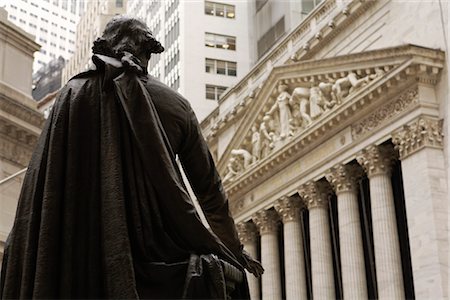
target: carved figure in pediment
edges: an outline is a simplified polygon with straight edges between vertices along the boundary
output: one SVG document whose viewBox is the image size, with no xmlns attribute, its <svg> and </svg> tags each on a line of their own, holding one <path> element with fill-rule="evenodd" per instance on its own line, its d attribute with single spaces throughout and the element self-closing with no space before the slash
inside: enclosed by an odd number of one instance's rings
<svg viewBox="0 0 450 300">
<path fill-rule="evenodd" d="M 293 105 L 294 103 L 298 103 L 299 107 L 299 117 L 301 120 L 301 126 L 305 127 L 312 123 L 312 120 L 309 114 L 310 105 L 309 100 L 310 96 L 310 92 L 309 88 L 302 87 L 298 87 L 296 88 L 295 88 L 292 94 L 290 101 Z"/>
<path fill-rule="evenodd" d="M 231 155 L 235 157 L 238 157 L 239 160 L 243 162 L 243 166 L 244 170 L 248 168 L 251 164 L 253 161 L 253 155 L 248 152 L 247 150 L 243 149 L 235 149 L 231 150 Z"/>
<path fill-rule="evenodd" d="M 346 76 L 342 78 L 338 79 L 337 79 L 333 86 L 332 90 L 336 97 L 338 105 L 339 104 L 340 104 L 345 97 L 346 97 L 355 90 L 367 83 L 367 79 L 365 77 L 360 79 L 357 77 L 356 73 L 352 72 L 351 72 Z"/>
<path fill-rule="evenodd" d="M 240 165 L 239 160 L 235 157 L 231 157 L 227 165 L 227 170 L 226 174 L 223 179 L 223 182 L 229 182 L 233 181 L 235 176 L 236 176 L 241 172 L 243 171 L 242 165 Z"/>
<path fill-rule="evenodd" d="M 337 102 L 336 97 L 333 91 L 333 83 L 329 82 L 320 82 L 318 86 L 321 91 L 324 98 L 325 98 L 325 102 L 326 106 L 330 108 L 334 106 L 336 103 Z"/>
<path fill-rule="evenodd" d="M 314 119 L 320 116 L 320 115 L 334 106 L 334 102 L 330 102 L 325 96 L 322 91 L 322 89 L 318 86 L 316 87 L 311 87 L 310 92 L 310 116 L 313 120 Z"/>
<path fill-rule="evenodd" d="M 251 136 L 251 140 L 252 148 L 251 153 L 253 157 L 253 163 L 260 159 L 261 151 L 261 134 L 256 125 L 253 125 L 251 129 L 252 134 Z"/>
<path fill-rule="evenodd" d="M 267 156 L 274 147 L 275 135 L 275 133 L 271 130 L 270 123 L 271 119 L 269 115 L 265 115 L 260 125 L 259 131 L 260 135 L 260 143 L 261 147 L 260 152 L 261 153 L 260 158 L 263 158 Z"/>
<path fill-rule="evenodd" d="M 272 115 L 275 110 L 278 110 L 279 114 L 280 136 L 279 134 L 280 140 L 293 135 L 293 133 L 291 126 L 291 110 L 289 104 L 289 100 L 292 96 L 287 92 L 288 86 L 281 83 L 278 87 L 278 95 L 277 99 L 275 103 L 272 107 L 267 113 L 267 115 Z"/>
</svg>

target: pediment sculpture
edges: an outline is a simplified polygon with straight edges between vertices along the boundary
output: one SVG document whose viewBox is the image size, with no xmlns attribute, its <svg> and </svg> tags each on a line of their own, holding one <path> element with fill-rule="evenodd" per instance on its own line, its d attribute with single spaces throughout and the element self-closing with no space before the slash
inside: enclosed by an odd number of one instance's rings
<svg viewBox="0 0 450 300">
<path fill-rule="evenodd" d="M 281 147 L 293 137 L 306 129 L 323 115 L 331 111 L 343 103 L 345 99 L 371 82 L 383 76 L 386 72 L 380 68 L 375 68 L 363 76 L 351 71 L 340 77 L 336 78 L 326 75 L 322 81 L 312 80 L 293 85 L 290 80 L 280 80 L 275 87 L 268 101 L 269 105 L 265 105 L 256 118 L 240 147 L 231 150 L 223 182 L 232 182 L 243 172 L 269 155 L 273 151 Z"/>
</svg>

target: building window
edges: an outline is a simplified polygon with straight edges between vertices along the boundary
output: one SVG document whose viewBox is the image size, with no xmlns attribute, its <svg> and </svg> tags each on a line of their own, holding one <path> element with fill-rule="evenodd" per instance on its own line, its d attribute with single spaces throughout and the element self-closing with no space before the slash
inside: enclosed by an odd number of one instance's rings
<svg viewBox="0 0 450 300">
<path fill-rule="evenodd" d="M 221 96 L 225 91 L 227 88 L 228 87 L 214 85 L 206 84 L 206 99 L 215 100 L 219 100 Z"/>
<path fill-rule="evenodd" d="M 258 40 L 257 44 L 258 58 L 259 58 L 265 54 L 274 44 L 285 32 L 285 29 L 284 16 L 273 26 Z"/>
<path fill-rule="evenodd" d="M 301 3 L 301 14 L 305 16 L 306 15 L 310 13 L 314 8 L 316 6 L 324 0 L 302 0 Z"/>
<path fill-rule="evenodd" d="M 235 18 L 235 6 L 221 3 L 217 3 L 208 1 L 205 1 L 205 14 L 215 16 L 223 17 L 233 19 Z"/>
<path fill-rule="evenodd" d="M 123 0 L 116 0 L 116 2 L 115 6 L 119 8 L 123 7 Z"/>
<path fill-rule="evenodd" d="M 237 66 L 236 62 L 218 60 L 206 58 L 205 61 L 205 70 L 207 73 L 214 74 L 219 74 L 231 76 L 236 76 L 237 74 Z"/>
<path fill-rule="evenodd" d="M 210 33 L 206 33 L 205 36 L 205 46 L 209 47 L 218 48 L 229 50 L 236 50 L 236 37 L 216 34 Z"/>
<path fill-rule="evenodd" d="M 31 5 L 35 7 L 39 7 L 38 6 L 36 3 L 32 2 L 31 1 Z"/>
</svg>

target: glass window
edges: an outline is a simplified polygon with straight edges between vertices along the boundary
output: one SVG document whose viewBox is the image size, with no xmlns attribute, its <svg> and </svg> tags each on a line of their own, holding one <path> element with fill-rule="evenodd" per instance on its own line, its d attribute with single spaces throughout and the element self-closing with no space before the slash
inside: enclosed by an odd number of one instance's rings
<svg viewBox="0 0 450 300">
<path fill-rule="evenodd" d="M 222 86 L 218 86 L 214 85 L 206 84 L 206 98 L 212 100 L 219 100 L 222 94 L 226 91 L 227 87 Z"/>
<path fill-rule="evenodd" d="M 210 15 L 214 15 L 214 3 L 206 1 L 205 4 L 205 14 Z"/>
<path fill-rule="evenodd" d="M 215 100 L 216 100 L 215 95 L 215 86 L 210 85 L 206 85 L 206 99 Z"/>
<path fill-rule="evenodd" d="M 221 3 L 217 3 L 208 1 L 205 1 L 205 14 L 214 16 L 223 17 L 234 19 L 235 17 L 235 6 Z"/>
<path fill-rule="evenodd" d="M 225 10 L 225 6 L 221 4 L 215 3 L 215 15 L 218 16 L 224 17 Z"/>
<path fill-rule="evenodd" d="M 231 76 L 237 76 L 237 66 L 236 62 L 228 62 L 227 65 L 228 71 L 228 75 Z"/>
<path fill-rule="evenodd" d="M 218 34 L 206 33 L 205 38 L 205 46 L 230 50 L 235 50 L 236 48 L 236 38 L 231 36 L 219 35 Z"/>
<path fill-rule="evenodd" d="M 205 65 L 205 69 L 206 73 L 215 73 L 215 60 L 206 58 Z"/>
<path fill-rule="evenodd" d="M 226 17 L 229 18 L 234 19 L 235 17 L 235 6 L 231 5 L 225 5 Z"/>
<path fill-rule="evenodd" d="M 227 71 L 226 73 L 226 63 L 227 62 L 218 60 L 217 63 L 217 74 L 218 74 L 226 75 Z"/>
<path fill-rule="evenodd" d="M 119 8 L 123 7 L 123 0 L 116 0 L 116 7 L 121 7 Z"/>
</svg>

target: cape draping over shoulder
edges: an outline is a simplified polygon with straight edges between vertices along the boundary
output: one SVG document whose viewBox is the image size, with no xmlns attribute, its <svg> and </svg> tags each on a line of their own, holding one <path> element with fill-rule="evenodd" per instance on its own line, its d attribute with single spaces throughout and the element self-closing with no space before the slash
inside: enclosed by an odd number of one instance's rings
<svg viewBox="0 0 450 300">
<path fill-rule="evenodd" d="M 44 127 L 26 174 L 21 193 L 14 225 L 6 245 L 0 285 L 0 298 L 115 298 L 138 299 L 140 290 L 145 290 L 146 296 L 163 297 L 170 290 L 172 298 L 180 297 L 183 291 L 196 290 L 184 284 L 191 282 L 197 284 L 204 281 L 192 280 L 186 270 L 191 254 L 214 254 L 240 267 L 234 256 L 214 234 L 203 226 L 183 183 L 169 142 L 151 98 L 140 79 L 144 74 L 138 74 L 123 67 L 119 60 L 94 54 L 93 60 L 98 68 L 81 74 L 70 81 L 59 93 L 52 112 Z M 216 285 L 209 297 L 223 297 L 223 279 L 209 283 L 205 272 L 204 285 Z M 205 267 L 215 271 L 214 262 Z M 212 261 L 208 259 L 201 259 L 205 264 Z"/>
</svg>

